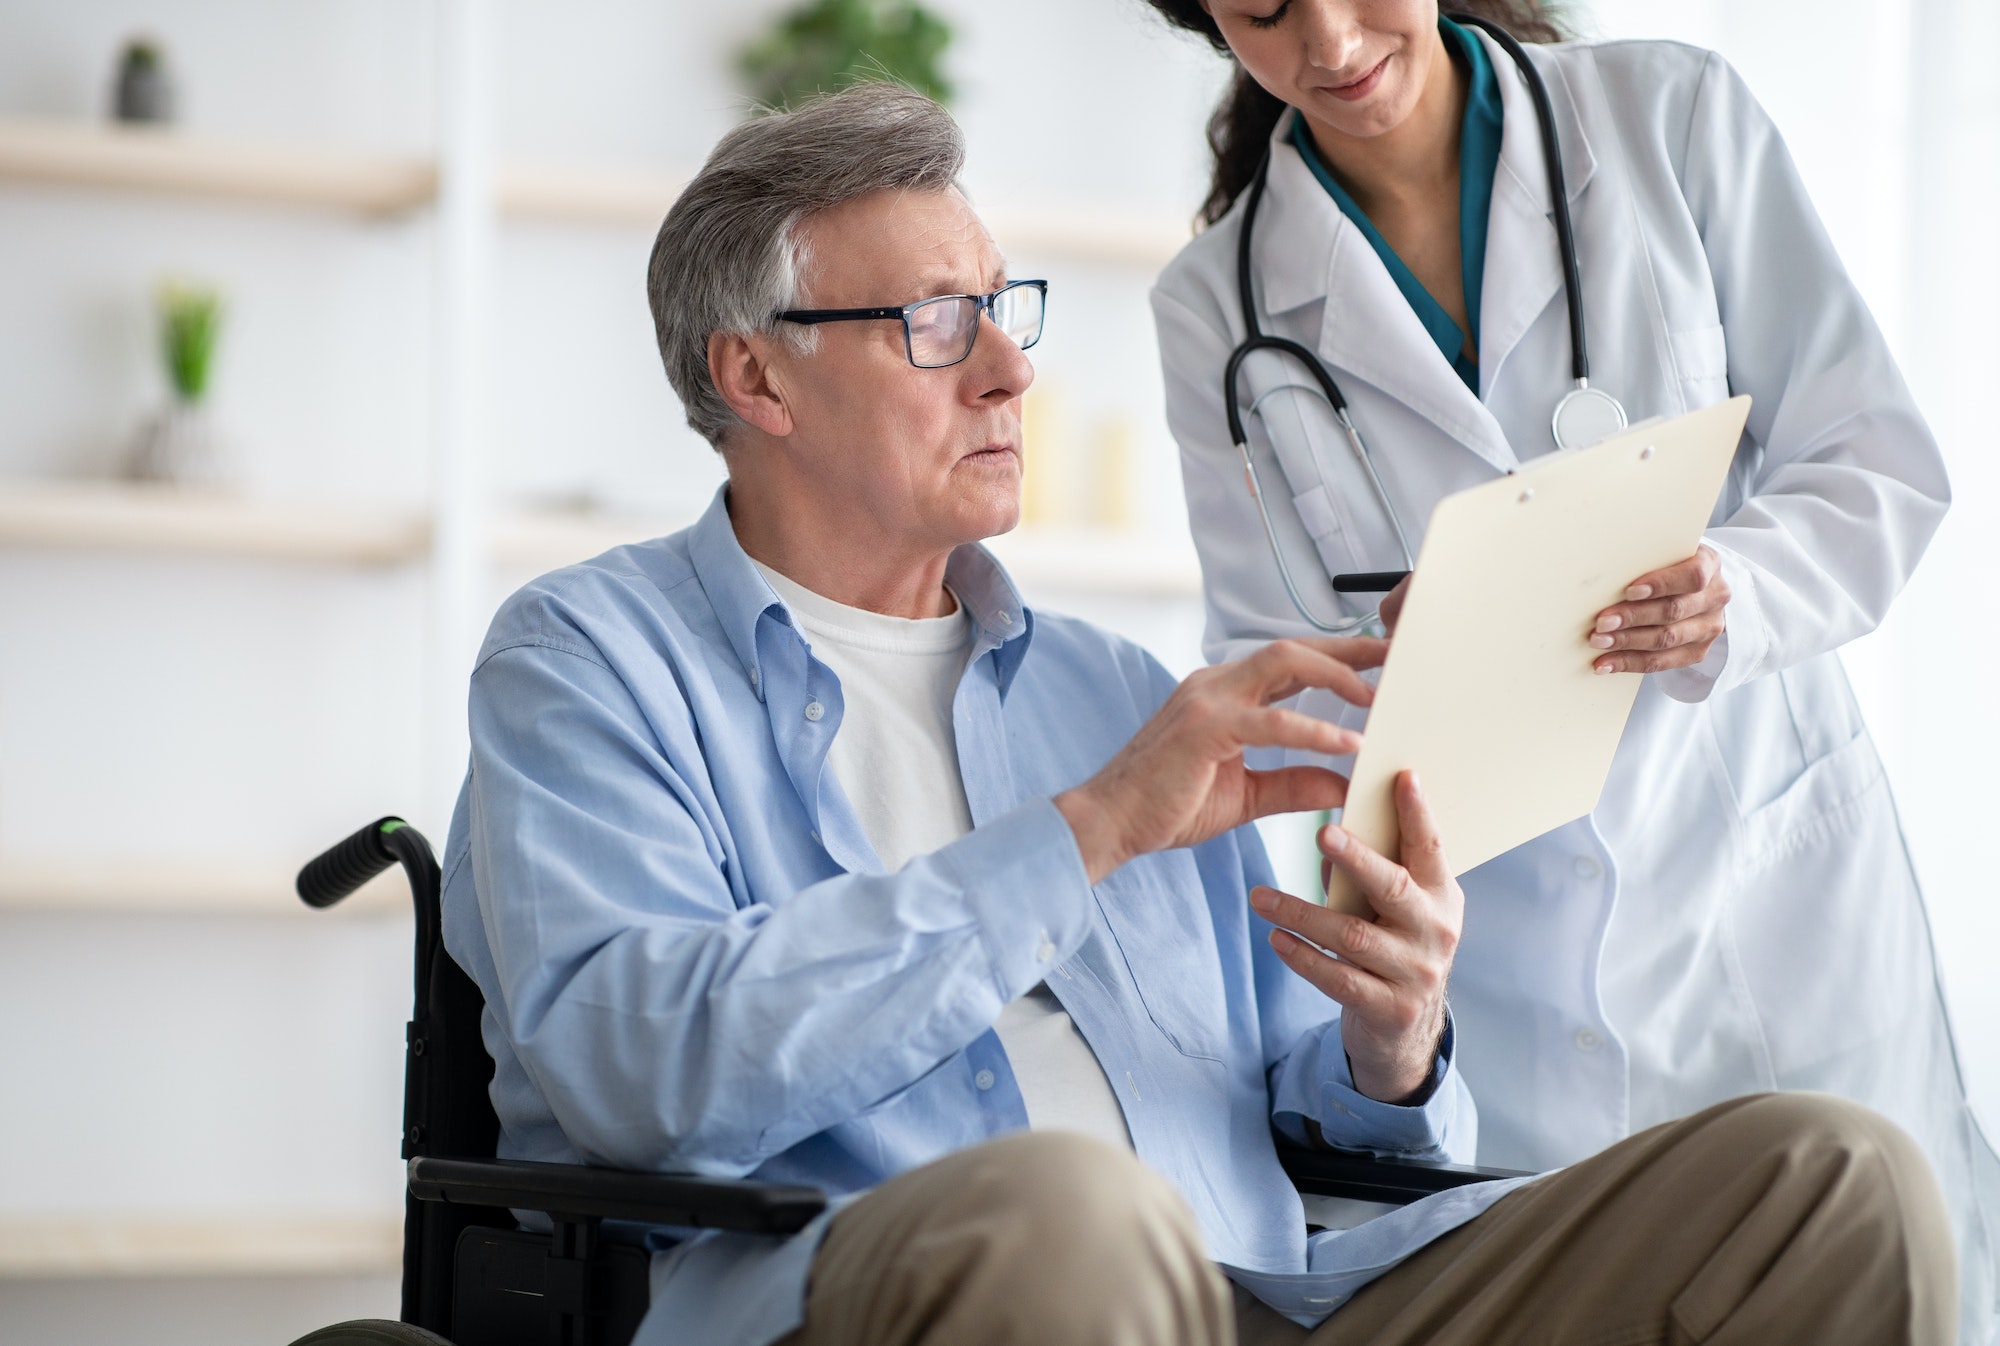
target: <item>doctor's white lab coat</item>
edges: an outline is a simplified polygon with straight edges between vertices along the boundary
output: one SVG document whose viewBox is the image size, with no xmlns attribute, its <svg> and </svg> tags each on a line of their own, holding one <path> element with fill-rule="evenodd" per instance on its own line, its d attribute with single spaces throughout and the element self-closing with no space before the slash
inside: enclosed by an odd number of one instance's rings
<svg viewBox="0 0 2000 1346">
<path fill-rule="evenodd" d="M 1993 1339 L 1999 1169 L 1968 1108 L 1938 987 L 1927 922 L 1888 786 L 1835 651 L 1882 620 L 1943 515 L 1950 496 L 1938 449 L 1816 215 L 1775 128 L 1729 65 L 1710 53 L 1667 42 L 1606 42 L 1529 49 L 1550 88 L 1574 215 L 1594 383 L 1621 398 L 1635 422 L 1751 393 L 1750 423 L 1707 535 L 1733 593 L 1726 636 L 1699 667 L 1647 677 L 1598 810 L 1465 875 L 1466 923 L 1452 987 L 1462 1069 L 1480 1109 L 1481 1162 L 1540 1170 L 1580 1159 L 1639 1129 L 1734 1095 L 1777 1088 L 1823 1090 L 1871 1104 L 1913 1133 L 1932 1157 L 1958 1226 L 1967 1343 Z M 1538 127 L 1526 85 L 1510 59 L 1485 37 L 1506 108 L 1483 280 L 1478 397 L 1454 373 L 1365 239 L 1311 175 L 1279 126 L 1252 249 L 1262 327 L 1317 350 L 1336 377 L 1417 547 L 1436 501 L 1551 449 L 1550 413 L 1570 382 L 1568 330 Z M 1242 201 L 1171 263 L 1154 292 L 1171 425 L 1181 447 L 1191 525 L 1204 571 L 1210 658 L 1232 658 L 1273 637 L 1313 633 L 1288 602 L 1223 419 L 1222 367 L 1243 332 L 1234 274 Z M 1310 375 L 1291 360 L 1260 352 L 1243 367 L 1244 417 L 1290 566 L 1324 616 L 1336 610 L 1321 573 L 1401 568 L 1395 536 Z M 1330 699 L 1320 712 L 1359 718 Z"/>
</svg>

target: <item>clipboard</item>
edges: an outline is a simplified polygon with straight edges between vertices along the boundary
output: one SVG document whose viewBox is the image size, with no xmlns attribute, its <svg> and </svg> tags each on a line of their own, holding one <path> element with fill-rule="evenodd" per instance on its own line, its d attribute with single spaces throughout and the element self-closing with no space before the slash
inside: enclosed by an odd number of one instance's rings
<svg viewBox="0 0 2000 1346">
<path fill-rule="evenodd" d="M 1385 856 L 1400 853 L 1392 782 L 1406 767 L 1417 770 L 1438 823 L 1447 859 L 1456 875 L 1595 809 L 1640 686 L 1639 675 L 1596 675 L 1587 639 L 1598 611 L 1619 601 L 1632 579 L 1695 554 L 1748 421 L 1750 397 L 1740 396 L 1668 421 L 1651 422 L 1589 447 L 1538 458 L 1509 476 L 1453 494 L 1434 507 L 1355 763 L 1341 826 Z M 1337 868 L 1325 898 L 1329 906 L 1367 917 L 1373 909 Z"/>
</svg>

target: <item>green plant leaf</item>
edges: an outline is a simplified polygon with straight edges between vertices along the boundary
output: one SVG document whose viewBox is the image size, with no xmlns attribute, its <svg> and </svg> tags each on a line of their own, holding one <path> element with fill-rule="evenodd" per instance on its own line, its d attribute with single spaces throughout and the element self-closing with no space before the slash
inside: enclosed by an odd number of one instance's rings
<svg viewBox="0 0 2000 1346">
<path fill-rule="evenodd" d="M 953 91 L 939 64 L 952 36 L 949 25 L 913 0 L 810 0 L 780 17 L 769 32 L 740 53 L 738 67 L 761 111 L 780 109 L 815 95 L 874 80 L 899 82 L 942 102 L 948 102 Z"/>
<path fill-rule="evenodd" d="M 206 393 L 223 312 L 221 296 L 215 289 L 168 281 L 160 287 L 156 299 L 160 323 L 162 353 L 168 377 L 178 399 L 190 404 L 198 403 Z"/>
</svg>

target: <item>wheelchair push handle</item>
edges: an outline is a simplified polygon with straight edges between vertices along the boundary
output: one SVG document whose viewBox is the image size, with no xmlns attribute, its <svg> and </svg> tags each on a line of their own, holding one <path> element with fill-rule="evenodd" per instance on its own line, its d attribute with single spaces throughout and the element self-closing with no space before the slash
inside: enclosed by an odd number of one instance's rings
<svg viewBox="0 0 2000 1346">
<path fill-rule="evenodd" d="M 386 816 L 365 826 L 310 861 L 297 875 L 296 889 L 301 899 L 312 908 L 326 908 L 335 905 L 387 868 L 398 863 L 401 858 L 388 844 L 387 838 L 400 831 L 415 832 L 400 817 Z"/>
</svg>

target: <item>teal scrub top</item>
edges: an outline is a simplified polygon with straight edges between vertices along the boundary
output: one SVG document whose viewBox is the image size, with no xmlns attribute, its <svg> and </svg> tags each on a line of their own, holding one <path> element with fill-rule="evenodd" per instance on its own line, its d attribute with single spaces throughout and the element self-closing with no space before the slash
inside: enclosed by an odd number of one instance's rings
<svg viewBox="0 0 2000 1346">
<path fill-rule="evenodd" d="M 1463 291 L 1472 340 L 1413 274 L 1321 160 L 1302 115 L 1293 119 L 1292 140 L 1309 168 L 1347 217 L 1357 226 L 1381 258 L 1390 275 L 1452 367 L 1476 396 L 1480 390 L 1478 362 L 1466 353 L 1468 346 L 1476 350 L 1490 204 L 1501 145 L 1503 107 L 1495 73 L 1482 43 L 1466 27 L 1440 19 L 1440 27 L 1455 61 L 1470 71 L 1470 85 L 1461 134 L 1460 218 Z"/>
</svg>

